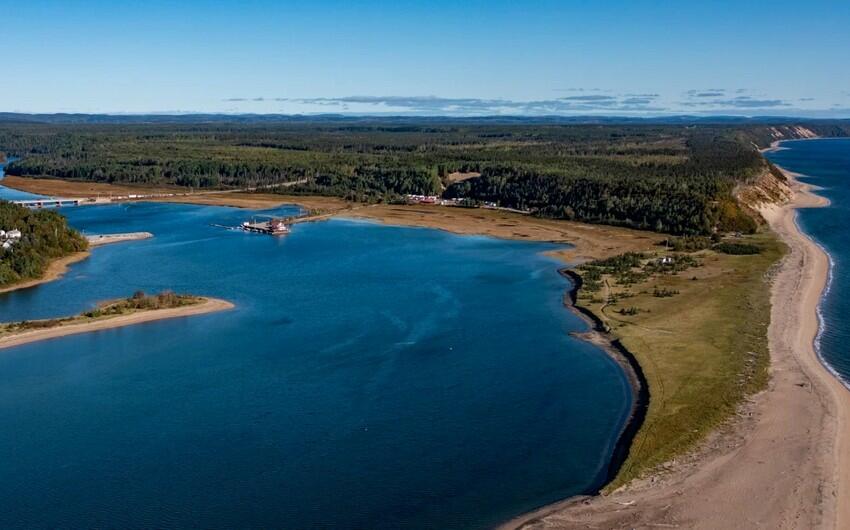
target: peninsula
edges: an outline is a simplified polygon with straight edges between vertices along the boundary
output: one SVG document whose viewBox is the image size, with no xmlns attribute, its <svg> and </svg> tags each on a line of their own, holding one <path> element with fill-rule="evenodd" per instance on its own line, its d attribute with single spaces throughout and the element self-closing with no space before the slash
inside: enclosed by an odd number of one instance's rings
<svg viewBox="0 0 850 530">
<path fill-rule="evenodd" d="M 812 347 L 817 328 L 817 305 L 826 280 L 829 262 L 821 249 L 800 232 L 794 220 L 796 209 L 823 206 L 827 202 L 810 191 L 810 187 L 795 180 L 787 171 L 789 199 L 778 203 L 763 203 L 759 208 L 777 239 L 787 247 L 778 268 L 764 268 L 765 277 L 751 276 L 752 285 L 770 285 L 769 304 L 764 298 L 755 306 L 752 299 L 740 298 L 747 311 L 735 318 L 744 318 L 748 329 L 768 328 L 769 357 L 759 358 L 764 350 L 757 342 L 744 343 L 743 352 L 755 346 L 748 364 L 764 371 L 766 385 L 733 410 L 733 417 L 718 425 L 694 450 L 673 456 L 655 472 L 634 480 L 608 494 L 590 499 L 571 499 L 509 521 L 502 528 L 540 529 L 591 526 L 610 528 L 668 526 L 695 527 L 701 521 L 711 521 L 711 528 L 747 527 L 754 519 L 770 528 L 843 528 L 850 517 L 847 505 L 839 501 L 850 486 L 848 461 L 850 393 L 821 363 Z M 742 296 L 732 284 L 722 287 L 731 296 Z M 613 486 L 624 485 L 621 474 Z M 699 343 L 704 348 L 710 341 Z"/>
</svg>

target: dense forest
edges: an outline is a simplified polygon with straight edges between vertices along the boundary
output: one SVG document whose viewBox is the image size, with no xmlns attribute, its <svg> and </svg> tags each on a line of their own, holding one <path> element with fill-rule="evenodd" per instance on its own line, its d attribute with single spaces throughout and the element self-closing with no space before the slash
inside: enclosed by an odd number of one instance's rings
<svg viewBox="0 0 850 530">
<path fill-rule="evenodd" d="M 87 242 L 80 234 L 67 226 L 65 218 L 56 212 L 48 210 L 32 210 L 4 201 L 0 201 L 0 229 L 7 231 L 16 229 L 21 231 L 21 238 L 8 249 L 0 249 L 0 288 L 22 280 L 41 278 L 51 260 L 88 248 Z"/>
<path fill-rule="evenodd" d="M 634 227 L 678 234 L 707 234 L 716 231 L 752 231 L 756 223 L 735 202 L 734 190 L 772 168 L 757 151 L 779 136 L 798 134 L 788 125 L 708 123 L 675 124 L 657 123 L 585 124 L 472 122 L 468 120 L 365 120 L 264 123 L 9 123 L 0 125 L 0 150 L 19 158 L 6 168 L 9 175 L 44 176 L 76 180 L 181 186 L 195 188 L 271 187 L 282 182 L 305 181 L 287 189 L 286 193 L 332 195 L 360 201 L 391 201 L 405 194 L 441 194 L 531 211 L 536 215 Z M 821 122 L 804 125 L 818 134 L 834 136 L 850 134 L 847 122 Z M 458 173 L 473 178 L 457 179 Z"/>
</svg>

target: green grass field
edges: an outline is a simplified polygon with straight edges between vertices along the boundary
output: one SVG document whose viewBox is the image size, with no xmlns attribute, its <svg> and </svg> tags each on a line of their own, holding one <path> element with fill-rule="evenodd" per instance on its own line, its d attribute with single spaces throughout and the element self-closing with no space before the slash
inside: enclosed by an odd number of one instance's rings
<svg viewBox="0 0 850 530">
<path fill-rule="evenodd" d="M 650 397 L 646 420 L 634 440 L 627 459 L 616 478 L 605 490 L 611 491 L 656 469 L 659 465 L 691 450 L 713 430 L 730 418 L 746 397 L 764 388 L 768 379 L 769 358 L 767 333 L 770 317 L 770 294 L 768 272 L 784 253 L 784 246 L 771 234 L 762 233 L 744 238 L 747 243 L 759 245 L 762 252 L 756 255 L 730 255 L 704 250 L 691 253 L 700 264 L 676 273 L 654 274 L 633 285 L 622 285 L 610 274 L 604 274 L 599 291 L 580 293 L 578 303 L 600 316 L 639 362 L 648 381 Z M 651 250 L 654 255 L 663 255 L 663 247 Z"/>
</svg>

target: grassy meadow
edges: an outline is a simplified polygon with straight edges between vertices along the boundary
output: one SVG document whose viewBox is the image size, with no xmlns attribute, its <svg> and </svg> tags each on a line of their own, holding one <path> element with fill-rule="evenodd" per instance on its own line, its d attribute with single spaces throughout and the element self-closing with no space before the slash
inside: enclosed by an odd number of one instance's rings
<svg viewBox="0 0 850 530">
<path fill-rule="evenodd" d="M 650 397 L 646 420 L 634 440 L 627 459 L 616 478 L 606 489 L 612 490 L 654 470 L 660 465 L 693 449 L 709 433 L 731 417 L 746 397 L 764 388 L 768 379 L 769 357 L 767 335 L 770 316 L 769 270 L 784 254 L 784 247 L 772 234 L 762 233 L 741 238 L 747 244 L 759 247 L 759 254 L 733 255 L 706 249 L 685 253 L 668 253 L 662 245 L 644 252 L 637 267 L 622 266 L 618 271 L 579 270 L 583 277 L 590 276 L 589 288 L 579 293 L 578 303 L 600 317 L 610 330 L 637 359 L 648 382 Z M 675 265 L 660 265 L 658 259 L 664 255 L 672 255 Z"/>
</svg>

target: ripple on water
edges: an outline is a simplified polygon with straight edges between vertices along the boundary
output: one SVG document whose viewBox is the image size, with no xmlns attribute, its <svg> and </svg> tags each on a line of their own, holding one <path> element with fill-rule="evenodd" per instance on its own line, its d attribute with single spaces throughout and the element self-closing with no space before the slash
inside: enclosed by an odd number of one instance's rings
<svg viewBox="0 0 850 530">
<path fill-rule="evenodd" d="M 620 368 L 597 349 L 566 334 L 585 326 L 563 308 L 562 297 L 567 285 L 551 259 L 539 254 L 553 245 L 458 237 L 444 232 L 341 221 L 297 225 L 290 236 L 281 239 L 224 231 L 209 224 L 237 225 L 250 212 L 228 208 L 148 203 L 64 210 L 73 225 L 90 232 L 152 231 L 154 239 L 100 248 L 59 281 L 0 297 L 0 316 L 7 319 L 42 318 L 76 313 L 100 300 L 166 289 L 225 298 L 237 304 L 233 311 L 128 327 L 21 346 L 0 355 L 0 455 L 0 526 L 50 527 L 147 526 L 410 528 L 485 527 L 532 508 L 592 488 L 602 479 L 616 438 L 630 406 L 630 390 Z M 298 210 L 283 208 L 265 213 L 284 216 Z"/>
</svg>

